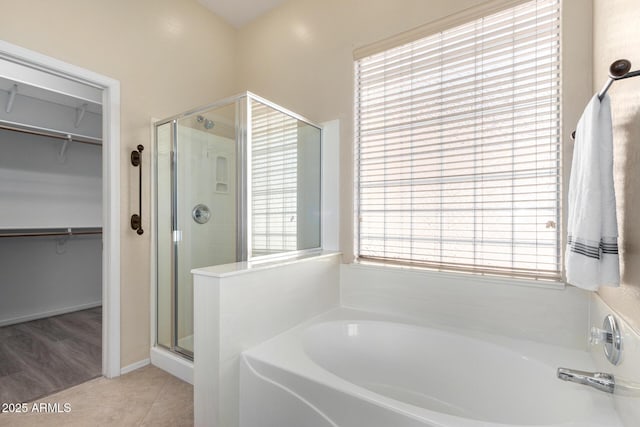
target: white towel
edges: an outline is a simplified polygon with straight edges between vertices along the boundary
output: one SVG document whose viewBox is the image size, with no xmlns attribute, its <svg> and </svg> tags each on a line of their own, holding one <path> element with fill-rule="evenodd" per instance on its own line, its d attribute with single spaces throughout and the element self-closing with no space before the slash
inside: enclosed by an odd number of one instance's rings
<svg viewBox="0 0 640 427">
<path fill-rule="evenodd" d="M 612 123 L 609 97 L 605 95 L 601 102 L 596 94 L 586 107 L 577 125 L 568 197 L 568 219 L 567 228 L 568 236 L 565 259 L 567 283 L 589 290 L 597 290 L 599 286 L 619 286 L 620 279 L 617 237 L 616 205 L 613 181 L 613 150 Z"/>
</svg>

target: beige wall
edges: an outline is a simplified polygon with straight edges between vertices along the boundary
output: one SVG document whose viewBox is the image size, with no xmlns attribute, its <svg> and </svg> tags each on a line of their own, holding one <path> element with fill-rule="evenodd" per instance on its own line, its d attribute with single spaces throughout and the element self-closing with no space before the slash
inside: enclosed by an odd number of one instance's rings
<svg viewBox="0 0 640 427">
<path fill-rule="evenodd" d="M 609 91 L 612 101 L 614 153 L 614 178 L 617 200 L 618 217 L 620 238 L 622 283 L 620 288 L 604 288 L 599 293 L 606 302 L 626 319 L 636 330 L 640 331 L 640 77 L 626 80 L 615 82 Z M 606 80 L 609 66 L 616 59 L 624 58 L 632 61 L 632 70 L 640 69 L 640 3 L 636 0 L 594 0 L 594 59 L 593 68 L 594 80 L 593 91 L 599 91 Z"/>
<path fill-rule="evenodd" d="M 239 34 L 239 85 L 317 122 L 340 119 L 341 157 L 341 212 L 340 243 L 347 262 L 351 259 L 353 248 L 352 233 L 353 225 L 352 190 L 353 176 L 353 50 L 478 4 L 478 0 L 322 0 L 298 0 L 290 1 L 242 29 Z"/>
<path fill-rule="evenodd" d="M 137 178 L 128 161 L 129 153 L 138 143 L 150 144 L 149 122 L 152 117 L 162 118 L 246 89 L 253 91 L 319 123 L 336 118 L 341 119 L 341 218 L 341 245 L 349 260 L 352 250 L 352 225 L 353 139 L 353 50 L 478 4 L 477 0 L 292 0 L 237 32 L 193 0 L 84 0 L 59 0 L 52 2 L 33 0 L 0 0 L 4 18 L 0 27 L 0 39 L 43 53 L 119 80 L 122 86 L 122 366 L 148 358 L 149 344 L 149 233 L 139 237 L 125 226 L 136 207 Z M 591 79 L 591 3 L 586 0 L 564 0 L 564 89 L 563 134 L 569 134 L 591 92 L 605 82 L 607 65 L 615 58 L 626 57 L 640 66 L 640 47 L 633 43 L 640 38 L 640 10 L 636 0 L 594 0 L 595 46 L 595 79 Z M 634 213 L 640 212 L 640 167 L 640 120 L 638 116 L 640 84 L 639 78 L 615 84 L 610 93 L 614 97 L 617 185 L 621 232 L 624 286 L 620 289 L 602 291 L 602 296 L 640 330 L 640 260 L 635 259 L 639 250 L 640 226 L 633 223 Z M 144 222 L 149 223 L 149 204 L 146 200 Z M 147 168 L 144 189 L 149 189 Z"/>
<path fill-rule="evenodd" d="M 128 228 L 129 216 L 137 210 L 137 173 L 129 164 L 129 153 L 140 142 L 150 149 L 150 121 L 152 117 L 163 118 L 235 93 L 237 89 L 234 78 L 236 31 L 196 2 L 189 0 L 83 0 L 40 1 L 36 0 L 0 0 L 1 19 L 0 39 L 53 57 L 119 80 L 121 84 L 122 195 L 121 302 L 121 362 L 123 366 L 148 358 L 150 338 L 149 232 L 140 237 Z M 145 169 L 144 224 L 149 225 L 149 168 Z"/>
<path fill-rule="evenodd" d="M 353 175 L 353 50 L 487 2 L 475 0 L 323 0 L 298 0 L 289 2 L 245 27 L 239 32 L 239 85 L 319 122 L 335 119 L 341 119 L 341 207 L 340 242 L 345 261 L 349 262 L 353 255 Z M 569 135 L 590 95 L 592 83 L 591 74 L 592 53 L 591 40 L 591 2 L 583 0 L 564 0 L 563 69 L 563 85 L 565 104 L 563 111 L 563 135 Z M 570 165 L 572 147 L 569 143 L 565 154 L 566 166 Z"/>
</svg>

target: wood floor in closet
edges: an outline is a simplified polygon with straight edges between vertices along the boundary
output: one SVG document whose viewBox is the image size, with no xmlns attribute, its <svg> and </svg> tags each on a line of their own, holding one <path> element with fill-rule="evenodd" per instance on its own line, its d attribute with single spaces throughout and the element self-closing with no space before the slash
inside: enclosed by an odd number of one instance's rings
<svg viewBox="0 0 640 427">
<path fill-rule="evenodd" d="M 0 327 L 0 402 L 9 403 L 19 403 L 28 402 L 84 382 L 101 375 L 102 341 L 101 337 L 102 325 L 102 308 L 95 308 L 8 326 Z"/>
</svg>

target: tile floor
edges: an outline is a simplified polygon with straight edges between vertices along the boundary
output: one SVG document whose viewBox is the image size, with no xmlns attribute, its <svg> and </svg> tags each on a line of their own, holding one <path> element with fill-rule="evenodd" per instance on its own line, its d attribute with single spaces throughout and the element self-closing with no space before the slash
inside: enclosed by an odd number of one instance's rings
<svg viewBox="0 0 640 427">
<path fill-rule="evenodd" d="M 170 427 L 193 426 L 193 387 L 188 384 L 153 366 L 150 365 L 115 379 L 98 378 L 41 399 L 33 403 L 27 404 L 29 412 L 22 414 L 0 413 L 0 427 L 45 427 L 105 426 L 132 427 L 137 426 Z M 43 413 L 31 412 L 35 403 L 58 403 L 61 413 Z M 71 406 L 68 413 L 63 413 L 66 402 Z"/>
</svg>

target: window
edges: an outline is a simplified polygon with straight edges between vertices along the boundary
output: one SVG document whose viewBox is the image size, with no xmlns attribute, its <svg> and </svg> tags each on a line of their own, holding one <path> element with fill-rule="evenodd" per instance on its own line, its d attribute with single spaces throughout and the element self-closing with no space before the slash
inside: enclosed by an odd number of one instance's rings
<svg viewBox="0 0 640 427">
<path fill-rule="evenodd" d="M 535 0 L 355 61 L 356 166 L 356 250 L 358 258 L 424 265 L 438 268 L 553 279 L 560 278 L 560 201 L 561 195 L 560 150 L 560 25 L 559 0 Z"/>
<path fill-rule="evenodd" d="M 297 250 L 297 222 L 298 140 L 298 120 L 257 101 L 251 101 L 252 123 L 252 256 L 258 256 Z"/>
</svg>

